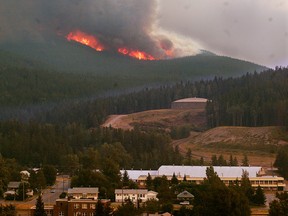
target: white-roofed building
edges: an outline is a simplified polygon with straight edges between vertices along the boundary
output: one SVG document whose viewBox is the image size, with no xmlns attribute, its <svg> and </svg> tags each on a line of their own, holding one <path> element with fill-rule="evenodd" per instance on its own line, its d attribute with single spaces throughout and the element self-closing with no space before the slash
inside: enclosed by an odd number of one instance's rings
<svg viewBox="0 0 288 216">
<path fill-rule="evenodd" d="M 92 199 L 96 200 L 98 199 L 99 189 L 96 187 L 75 187 L 73 188 L 69 188 L 68 191 L 68 197 L 72 197 L 74 199 Z"/>
<path fill-rule="evenodd" d="M 167 176 L 173 176 L 173 174 L 180 177 L 180 176 L 185 177 L 183 176 L 190 177 L 196 177 L 205 178 L 206 176 L 206 171 L 208 167 L 209 166 L 161 166 L 158 170 L 160 176 L 164 175 Z M 262 168 L 257 166 L 253 167 L 235 166 L 213 166 L 214 170 L 218 175 L 220 177 L 229 177 L 238 178 L 240 179 L 243 173 L 243 171 L 247 171 L 249 173 L 249 177 L 256 177 L 262 174 L 263 174 L 263 172 Z"/>
<path fill-rule="evenodd" d="M 126 170 L 128 175 L 130 177 L 128 178 L 136 182 L 137 182 L 137 181 L 140 175 L 141 176 L 148 176 L 148 173 L 152 176 L 158 175 L 158 170 Z M 121 175 L 123 176 L 125 171 L 125 170 L 120 170 Z"/>
<path fill-rule="evenodd" d="M 259 184 L 263 188 L 273 190 L 283 190 L 285 187 L 284 178 L 276 176 L 265 176 L 265 173 L 262 167 L 258 166 L 213 166 L 214 170 L 223 182 L 227 185 L 234 183 L 238 180 L 241 180 L 242 175 L 244 171 L 248 172 L 250 181 L 253 187 L 258 187 Z M 152 179 L 156 177 L 166 176 L 170 181 L 174 173 L 179 181 L 183 181 L 185 177 L 188 182 L 192 182 L 196 184 L 200 184 L 203 183 L 206 176 L 206 172 L 207 166 L 187 166 L 163 165 L 157 170 L 151 170 L 147 171 L 139 172 L 139 170 L 126 170 L 130 178 L 136 182 L 140 188 L 146 188 L 146 180 L 149 172 Z M 131 178 L 130 175 L 133 177 Z"/>
<path fill-rule="evenodd" d="M 193 97 L 195 98 L 185 98 L 174 101 L 173 101 L 171 105 L 171 109 L 205 109 L 205 108 L 207 104 L 208 99 L 203 98 L 199 98 Z"/>
</svg>

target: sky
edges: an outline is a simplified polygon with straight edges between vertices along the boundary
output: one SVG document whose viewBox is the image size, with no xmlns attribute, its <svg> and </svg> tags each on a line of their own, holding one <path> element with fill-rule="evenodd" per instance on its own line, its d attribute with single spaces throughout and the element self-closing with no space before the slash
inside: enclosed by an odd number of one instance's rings
<svg viewBox="0 0 288 216">
<path fill-rule="evenodd" d="M 190 38 L 195 42 L 203 49 L 213 52 L 219 55 L 223 55 L 254 62 L 260 64 L 273 68 L 276 66 L 288 66 L 288 0 L 159 0 L 158 15 L 158 25 L 167 31 L 176 32 Z"/>
<path fill-rule="evenodd" d="M 288 66 L 288 0 L 54 0 L 50 1 L 44 0 L 1 0 L 0 5 L 0 43 L 15 42 L 21 40 L 46 41 L 50 35 L 57 35 L 64 38 L 71 31 L 80 30 L 96 37 L 107 47 L 111 50 L 116 50 L 120 47 L 127 47 L 142 50 L 160 59 L 165 58 L 186 56 L 198 54 L 201 49 L 213 52 L 217 54 L 249 61 L 270 67 L 281 66 Z"/>
</svg>

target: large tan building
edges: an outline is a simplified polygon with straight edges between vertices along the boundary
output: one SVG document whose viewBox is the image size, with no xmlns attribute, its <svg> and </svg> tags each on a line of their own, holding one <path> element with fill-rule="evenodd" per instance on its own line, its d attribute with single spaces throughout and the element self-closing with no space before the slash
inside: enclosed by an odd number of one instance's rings
<svg viewBox="0 0 288 216">
<path fill-rule="evenodd" d="M 199 98 L 193 97 L 195 98 L 186 98 L 174 101 L 171 105 L 171 109 L 205 109 L 208 100 L 204 98 Z"/>
<path fill-rule="evenodd" d="M 250 181 L 253 187 L 257 187 L 260 185 L 263 189 L 272 190 L 283 190 L 285 187 L 284 178 L 277 176 L 267 176 L 263 168 L 262 167 L 254 166 L 244 167 L 246 166 L 214 166 L 214 170 L 218 175 L 223 182 L 227 185 L 232 184 L 240 180 L 244 171 L 248 172 Z M 192 182 L 196 184 L 202 184 L 206 176 L 206 172 L 207 166 L 177 166 L 172 165 L 168 166 L 162 166 L 157 170 L 126 170 L 130 178 L 138 184 L 140 188 L 146 188 L 146 180 L 149 173 L 152 178 L 166 176 L 168 180 L 171 180 L 174 174 L 179 181 L 183 181 L 185 176 L 187 182 Z M 121 170 L 122 175 L 125 170 Z"/>
</svg>

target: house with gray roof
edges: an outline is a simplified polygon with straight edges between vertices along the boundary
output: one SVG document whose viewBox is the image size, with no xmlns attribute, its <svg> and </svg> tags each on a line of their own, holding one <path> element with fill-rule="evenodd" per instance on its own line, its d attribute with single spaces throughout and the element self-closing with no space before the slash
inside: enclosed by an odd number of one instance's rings
<svg viewBox="0 0 288 216">
<path fill-rule="evenodd" d="M 92 199 L 96 200 L 98 199 L 99 189 L 96 187 L 76 187 L 72 188 L 69 188 L 67 194 L 69 198 L 78 199 Z"/>
</svg>

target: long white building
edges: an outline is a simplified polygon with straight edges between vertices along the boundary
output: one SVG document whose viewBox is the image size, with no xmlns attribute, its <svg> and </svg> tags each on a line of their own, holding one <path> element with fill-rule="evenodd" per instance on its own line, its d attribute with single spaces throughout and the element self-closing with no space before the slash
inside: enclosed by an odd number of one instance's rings
<svg viewBox="0 0 288 216">
<path fill-rule="evenodd" d="M 227 185 L 234 183 L 238 180 L 241 180 L 242 175 L 244 171 L 248 172 L 250 181 L 253 187 L 258 187 L 259 184 L 263 189 L 272 190 L 283 190 L 285 187 L 284 178 L 276 176 L 267 176 L 263 168 L 258 166 L 214 166 L 214 170 L 223 182 Z M 153 180 L 156 177 L 166 176 L 170 181 L 174 173 L 179 181 L 183 181 L 185 176 L 188 182 L 192 182 L 196 184 L 200 184 L 203 183 L 206 176 L 206 171 L 209 166 L 185 166 L 163 165 L 157 170 L 126 170 L 130 179 L 138 183 L 139 188 L 145 188 L 146 184 L 146 180 L 149 173 Z M 122 175 L 125 171 L 125 170 L 121 170 Z"/>
</svg>

